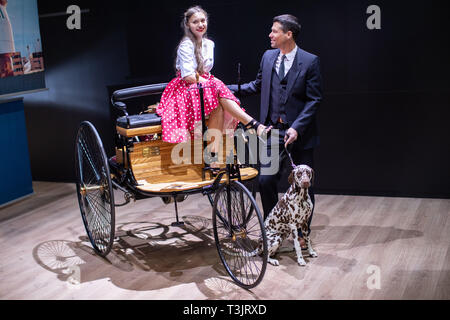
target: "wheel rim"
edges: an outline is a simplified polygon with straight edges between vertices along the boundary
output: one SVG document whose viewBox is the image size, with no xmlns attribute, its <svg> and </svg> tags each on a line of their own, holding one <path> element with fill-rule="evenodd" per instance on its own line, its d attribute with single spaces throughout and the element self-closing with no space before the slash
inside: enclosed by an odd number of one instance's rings
<svg viewBox="0 0 450 320">
<path fill-rule="evenodd" d="M 114 237 L 115 220 L 114 197 L 111 181 L 109 168 L 105 152 L 99 136 L 94 126 L 88 122 L 83 122 L 78 131 L 76 142 L 76 159 L 77 189 L 79 204 L 82 218 L 90 241 L 95 251 L 102 256 L 106 256 L 111 249 Z"/>
<path fill-rule="evenodd" d="M 258 207 L 253 197 L 246 187 L 237 181 L 233 181 L 228 185 L 223 185 L 216 193 L 213 211 L 213 226 L 215 239 L 218 252 L 227 272 L 238 285 L 245 288 L 252 288 L 259 284 L 263 277 L 266 269 L 267 261 L 267 242 L 262 218 Z"/>
</svg>

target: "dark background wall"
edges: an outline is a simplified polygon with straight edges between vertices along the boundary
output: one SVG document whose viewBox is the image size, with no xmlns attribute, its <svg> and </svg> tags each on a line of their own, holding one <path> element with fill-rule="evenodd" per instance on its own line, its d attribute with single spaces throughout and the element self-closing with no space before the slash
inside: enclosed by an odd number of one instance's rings
<svg viewBox="0 0 450 320">
<path fill-rule="evenodd" d="M 316 192 L 326 193 L 434 197 L 450 197 L 450 128 L 448 124 L 450 112 L 450 75 L 447 1 L 317 1 L 313 0 L 273 2 L 208 0 L 194 2 L 203 6 L 210 14 L 209 35 L 216 43 L 214 74 L 228 84 L 236 82 L 237 62 L 242 64 L 242 81 L 254 80 L 263 51 L 270 49 L 269 34 L 273 16 L 288 12 L 299 17 L 302 27 L 298 42 L 300 47 L 320 56 L 324 83 L 324 97 L 318 118 L 322 145 L 316 149 Z M 73 161 L 74 139 L 78 124 L 87 119 L 97 127 L 108 154 L 113 153 L 113 130 L 108 94 L 113 88 L 170 81 L 174 74 L 175 48 L 182 34 L 179 25 L 183 11 L 194 3 L 190 1 L 151 1 L 137 0 L 124 3 L 116 1 L 38 0 L 40 14 L 62 12 L 72 3 L 90 11 L 82 14 L 82 30 L 66 29 L 66 16 L 40 18 L 48 91 L 24 96 L 33 179 L 37 180 L 70 181 L 74 179 Z M 381 7 L 381 30 L 368 30 L 366 9 L 371 3 Z M 259 97 L 249 97 L 242 101 L 248 111 L 257 118 Z"/>
</svg>

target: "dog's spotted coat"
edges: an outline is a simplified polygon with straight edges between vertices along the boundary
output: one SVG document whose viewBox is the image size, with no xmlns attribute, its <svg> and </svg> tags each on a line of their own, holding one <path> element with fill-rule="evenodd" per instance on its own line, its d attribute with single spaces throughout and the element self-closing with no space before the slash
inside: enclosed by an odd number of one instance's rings
<svg viewBox="0 0 450 320">
<path fill-rule="evenodd" d="M 311 241 L 308 235 L 308 221 L 313 209 L 313 205 L 308 192 L 313 176 L 313 170 L 308 166 L 304 165 L 300 165 L 295 167 L 289 177 L 289 182 L 291 185 L 287 191 L 278 202 L 265 220 L 265 224 L 268 246 L 268 262 L 274 265 L 279 265 L 278 260 L 271 258 L 276 252 L 283 241 L 290 235 L 293 237 L 296 254 L 298 263 L 303 266 L 306 265 L 301 249 L 299 240 L 298 229 L 301 229 L 303 235 L 307 245 L 308 254 L 312 257 L 318 257 L 311 245 Z"/>
</svg>

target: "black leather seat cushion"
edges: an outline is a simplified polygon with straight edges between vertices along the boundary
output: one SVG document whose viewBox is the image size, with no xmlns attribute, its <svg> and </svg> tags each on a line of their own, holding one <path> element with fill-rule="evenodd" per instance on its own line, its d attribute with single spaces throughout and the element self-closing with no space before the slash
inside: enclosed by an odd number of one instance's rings
<svg viewBox="0 0 450 320">
<path fill-rule="evenodd" d="M 129 117 L 124 116 L 117 119 L 117 126 L 127 129 L 134 128 L 138 128 L 142 127 L 151 126 L 161 125 L 161 117 L 156 114 L 152 113 L 144 113 L 146 114 L 135 115 L 127 116 Z M 128 122 L 127 120 L 128 117 Z"/>
</svg>

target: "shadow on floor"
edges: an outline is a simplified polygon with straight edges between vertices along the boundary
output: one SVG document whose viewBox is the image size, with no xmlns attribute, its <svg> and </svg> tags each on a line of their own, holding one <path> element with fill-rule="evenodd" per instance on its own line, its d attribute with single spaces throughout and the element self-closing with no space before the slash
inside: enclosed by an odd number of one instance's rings
<svg viewBox="0 0 450 320">
<path fill-rule="evenodd" d="M 145 291 L 158 290 L 188 283 L 195 283 L 201 292 L 209 299 L 259 299 L 252 291 L 242 289 L 236 285 L 226 272 L 218 255 L 214 239 L 211 219 L 198 216 L 185 216 L 181 219 L 186 223 L 183 227 L 172 227 L 156 222 L 127 222 L 116 225 L 116 240 L 109 255 L 105 258 L 96 255 L 86 236 L 80 236 L 77 242 L 62 240 L 47 241 L 36 246 L 33 251 L 33 257 L 39 265 L 49 271 L 56 273 L 59 280 L 76 283 L 84 283 L 107 278 L 116 286 L 128 290 Z M 415 230 L 405 230 L 392 227 L 382 227 L 358 225 L 344 226 L 321 225 L 313 226 L 311 236 L 317 250 L 321 246 L 332 246 L 336 251 L 422 236 L 422 232 Z M 328 253 L 322 253 L 318 250 L 318 259 L 307 259 L 308 264 L 313 260 L 315 265 L 338 269 L 346 273 L 351 272 L 358 259 L 347 259 Z M 298 269 L 292 270 L 296 274 L 304 270 L 296 264 L 295 252 L 278 254 L 281 258 L 280 263 Z M 326 218 L 318 213 L 317 222 L 326 222 Z M 295 277 L 301 282 L 302 278 L 299 274 Z M 283 260 L 284 256 L 292 261 Z"/>
<path fill-rule="evenodd" d="M 132 222 L 122 223 L 116 226 L 116 238 L 111 252 L 104 258 L 97 255 L 92 248 L 87 236 L 79 236 L 80 241 L 54 240 L 41 243 L 33 249 L 33 256 L 36 262 L 43 268 L 56 274 L 59 280 L 77 285 L 107 278 L 116 286 L 128 290 L 145 291 L 158 290 L 194 282 L 202 293 L 210 299 L 258 299 L 250 290 L 245 290 L 236 285 L 225 270 L 218 255 L 214 239 L 211 220 L 197 216 L 183 216 L 185 226 L 181 227 L 173 227 L 154 222 Z"/>
</svg>

